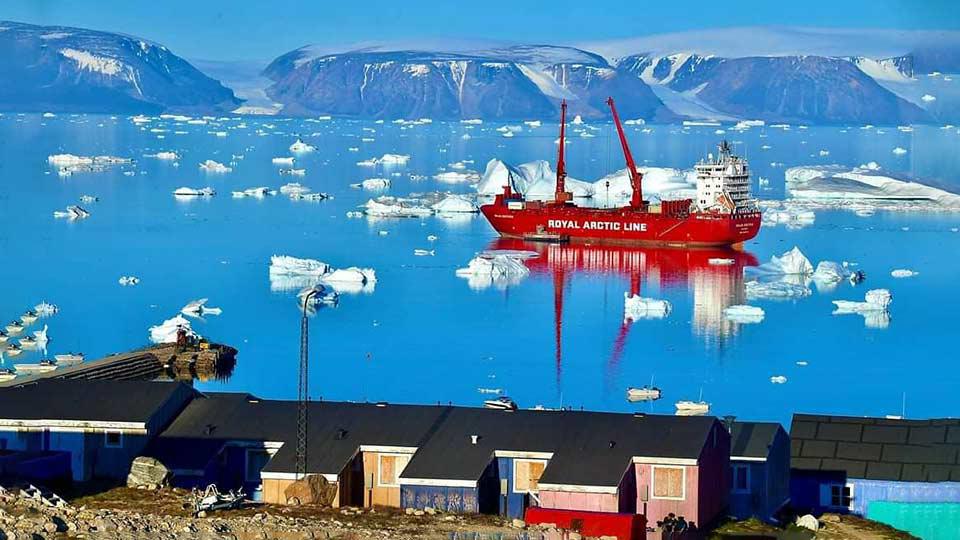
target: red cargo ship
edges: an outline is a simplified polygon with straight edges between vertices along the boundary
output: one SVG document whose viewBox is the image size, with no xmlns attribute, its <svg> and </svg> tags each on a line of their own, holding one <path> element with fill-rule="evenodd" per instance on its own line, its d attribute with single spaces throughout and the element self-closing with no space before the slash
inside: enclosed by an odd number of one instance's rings
<svg viewBox="0 0 960 540">
<path fill-rule="evenodd" d="M 754 201 L 749 199 L 749 176 L 746 161 L 731 154 L 729 146 L 725 141 L 721 143 L 719 156 L 697 164 L 697 199 L 663 200 L 657 205 L 642 198 L 642 174 L 637 170 L 612 98 L 606 101 L 611 109 L 630 176 L 631 200 L 627 206 L 615 208 L 601 208 L 578 206 L 573 200 L 573 195 L 565 189 L 566 175 L 564 157 L 566 102 L 562 102 L 555 198 L 551 201 L 528 201 L 520 194 L 514 192 L 510 180 L 504 187 L 503 193 L 496 195 L 494 202 L 481 206 L 481 210 L 496 231 L 503 237 L 545 241 L 571 241 L 681 247 L 728 246 L 740 244 L 755 237 L 759 233 L 761 214 Z"/>
</svg>

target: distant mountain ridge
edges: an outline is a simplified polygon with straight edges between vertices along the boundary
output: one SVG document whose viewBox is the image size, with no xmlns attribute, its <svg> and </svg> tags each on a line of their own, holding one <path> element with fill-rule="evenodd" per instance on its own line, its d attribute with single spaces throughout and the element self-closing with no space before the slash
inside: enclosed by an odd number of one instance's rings
<svg viewBox="0 0 960 540">
<path fill-rule="evenodd" d="M 164 111 L 203 112 L 231 111 L 241 104 L 231 90 L 205 75 L 191 65 L 162 46 L 149 41 L 119 34 L 59 26 L 40 26 L 3 21 L 0 25 L 0 106 L 1 110 L 68 112 L 143 112 L 152 113 Z"/>
</svg>

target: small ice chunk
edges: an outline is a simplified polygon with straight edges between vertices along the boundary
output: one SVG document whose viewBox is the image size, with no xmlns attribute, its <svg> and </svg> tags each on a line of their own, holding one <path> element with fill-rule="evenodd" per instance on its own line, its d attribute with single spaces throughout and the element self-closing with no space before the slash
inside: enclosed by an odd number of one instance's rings
<svg viewBox="0 0 960 540">
<path fill-rule="evenodd" d="M 289 147 L 289 151 L 293 153 L 307 153 L 315 151 L 315 147 L 306 143 L 299 138 Z"/>
<path fill-rule="evenodd" d="M 227 173 L 232 172 L 232 168 L 220 163 L 213 160 L 206 160 L 199 165 L 200 169 L 201 169 L 207 172 L 216 173 Z"/>
<path fill-rule="evenodd" d="M 801 284 L 785 281 L 762 282 L 760 281 L 749 281 L 745 283 L 745 294 L 748 299 L 792 299 L 805 297 L 811 295 L 811 289 Z"/>
<path fill-rule="evenodd" d="M 138 277 L 134 276 L 122 276 L 118 279 L 118 283 L 123 286 L 132 286 L 137 285 L 140 281 Z"/>
<path fill-rule="evenodd" d="M 431 206 L 434 211 L 438 213 L 474 213 L 479 212 L 479 208 L 473 201 L 466 197 L 461 195 L 448 195 L 447 197 Z"/>
<path fill-rule="evenodd" d="M 179 154 L 173 151 L 161 151 L 154 154 L 148 154 L 144 157 L 151 157 L 159 160 L 170 161 L 175 161 L 180 159 Z"/>
<path fill-rule="evenodd" d="M 179 187 L 173 193 L 175 197 L 213 197 L 216 193 L 214 189 L 210 187 L 201 188 Z"/>
<path fill-rule="evenodd" d="M 161 324 L 150 327 L 149 330 L 150 340 L 154 343 L 158 344 L 167 343 L 176 343 L 178 331 L 182 331 L 186 333 L 188 337 L 194 339 L 199 338 L 199 335 L 191 328 L 191 324 L 189 320 L 178 314 L 172 318 L 165 320 Z"/>
<path fill-rule="evenodd" d="M 271 162 L 275 165 L 294 166 L 295 157 L 274 157 Z"/>
<path fill-rule="evenodd" d="M 861 314 L 864 318 L 866 327 L 877 328 L 886 328 L 889 324 L 890 319 L 888 310 L 889 306 L 892 302 L 892 296 L 888 289 L 874 289 L 866 293 L 864 302 L 838 300 L 833 301 L 836 308 L 833 314 L 837 315 L 855 313 Z"/>
<path fill-rule="evenodd" d="M 386 189 L 390 187 L 390 180 L 385 178 L 369 178 L 362 181 L 360 185 L 363 189 L 372 190 L 379 190 Z"/>
<path fill-rule="evenodd" d="M 793 249 L 781 255 L 780 257 L 772 256 L 770 262 L 764 264 L 757 267 L 751 267 L 746 269 L 752 273 L 772 275 L 791 275 L 808 276 L 814 274 L 814 269 L 811 263 L 798 247 L 794 247 Z"/>
<path fill-rule="evenodd" d="M 672 307 L 669 301 L 665 300 L 641 297 L 638 295 L 632 295 L 628 292 L 624 292 L 624 320 L 636 321 L 642 319 L 662 319 L 669 315 Z"/>
<path fill-rule="evenodd" d="M 787 382 L 787 377 L 782 375 L 776 375 L 770 377 L 770 382 L 774 384 L 783 384 Z"/>
<path fill-rule="evenodd" d="M 456 275 L 468 279 L 468 283 L 471 288 L 477 290 L 484 289 L 493 285 L 502 288 L 518 283 L 529 274 L 529 270 L 521 261 L 537 256 L 536 252 L 504 250 L 490 250 L 480 253 L 469 262 L 467 267 L 456 270 Z"/>
<path fill-rule="evenodd" d="M 417 205 L 408 205 L 398 201 L 392 202 L 381 202 L 371 199 L 364 205 L 366 214 L 370 216 L 387 217 L 423 217 L 430 216 L 434 213 L 432 209 Z"/>
<path fill-rule="evenodd" d="M 765 314 L 764 310 L 759 307 L 747 305 L 733 305 L 723 309 L 725 318 L 733 322 L 744 324 L 750 324 L 759 323 L 763 321 Z"/>
<path fill-rule="evenodd" d="M 329 265 L 314 259 L 298 258 L 290 256 L 280 255 L 273 255 L 270 262 L 269 273 L 272 275 L 296 275 L 319 276 L 326 274 L 331 270 Z"/>
<path fill-rule="evenodd" d="M 831 261 L 820 261 L 812 277 L 817 283 L 828 284 L 836 284 L 850 277 L 851 271 L 846 267 L 839 263 Z"/>
<path fill-rule="evenodd" d="M 895 147 L 892 152 L 896 155 L 903 155 L 907 153 L 907 150 L 901 147 Z"/>
<path fill-rule="evenodd" d="M 418 249 L 414 249 L 414 255 L 417 256 L 434 256 L 435 254 L 435 250 Z"/>
<path fill-rule="evenodd" d="M 188 316 L 197 317 L 201 317 L 205 315 L 218 315 L 222 313 L 222 308 L 207 307 L 208 298 L 202 298 L 200 299 L 194 300 L 188 303 L 181 309 L 181 313 Z"/>
<path fill-rule="evenodd" d="M 435 180 L 446 183 L 451 183 L 455 184 L 457 183 L 476 182 L 480 180 L 480 175 L 471 171 L 445 171 L 432 176 Z"/>
<path fill-rule="evenodd" d="M 891 272 L 891 276 L 895 278 L 906 278 L 913 277 L 919 274 L 919 272 L 907 269 L 896 269 Z"/>
<path fill-rule="evenodd" d="M 938 99 L 934 96 L 929 94 L 924 94 L 921 98 L 922 101 L 929 103 L 935 101 Z"/>
</svg>

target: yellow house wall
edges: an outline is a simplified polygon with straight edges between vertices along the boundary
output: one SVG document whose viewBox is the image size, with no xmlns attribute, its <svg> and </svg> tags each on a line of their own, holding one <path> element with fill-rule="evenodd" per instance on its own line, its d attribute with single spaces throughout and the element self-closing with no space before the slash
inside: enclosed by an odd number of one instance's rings
<svg viewBox="0 0 960 540">
<path fill-rule="evenodd" d="M 372 489 L 365 490 L 365 506 L 379 506 L 400 507 L 400 487 L 394 487 L 380 486 L 378 483 L 378 466 L 380 453 L 374 452 L 363 452 L 363 460 L 364 478 L 373 478 Z"/>
</svg>

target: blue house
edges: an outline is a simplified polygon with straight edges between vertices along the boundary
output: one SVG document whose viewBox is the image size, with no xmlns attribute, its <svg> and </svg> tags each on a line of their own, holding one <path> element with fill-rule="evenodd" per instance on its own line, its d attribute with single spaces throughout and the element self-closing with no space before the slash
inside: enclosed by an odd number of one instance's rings
<svg viewBox="0 0 960 540">
<path fill-rule="evenodd" d="M 730 514 L 738 519 L 754 517 L 771 522 L 775 513 L 790 501 L 790 438 L 779 423 L 734 422 L 731 427 L 730 486 Z"/>
<path fill-rule="evenodd" d="M 911 420 L 883 418 L 867 418 L 795 414 L 791 428 L 791 503 L 796 508 L 819 514 L 824 512 L 851 513 L 884 522 L 927 539 L 936 537 L 937 533 L 917 528 L 929 526 L 941 531 L 960 531 L 960 443 L 960 419 Z"/>
<path fill-rule="evenodd" d="M 148 443 L 178 415 L 194 396 L 194 390 L 182 383 L 157 383 L 133 381 L 70 380 L 51 379 L 0 390 L 0 449 L 3 453 L 0 474 L 22 478 L 62 476 L 78 481 L 85 481 L 95 478 L 125 479 L 133 459 L 141 453 Z M 45 459 L 43 466 L 31 466 L 38 459 Z"/>
</svg>

